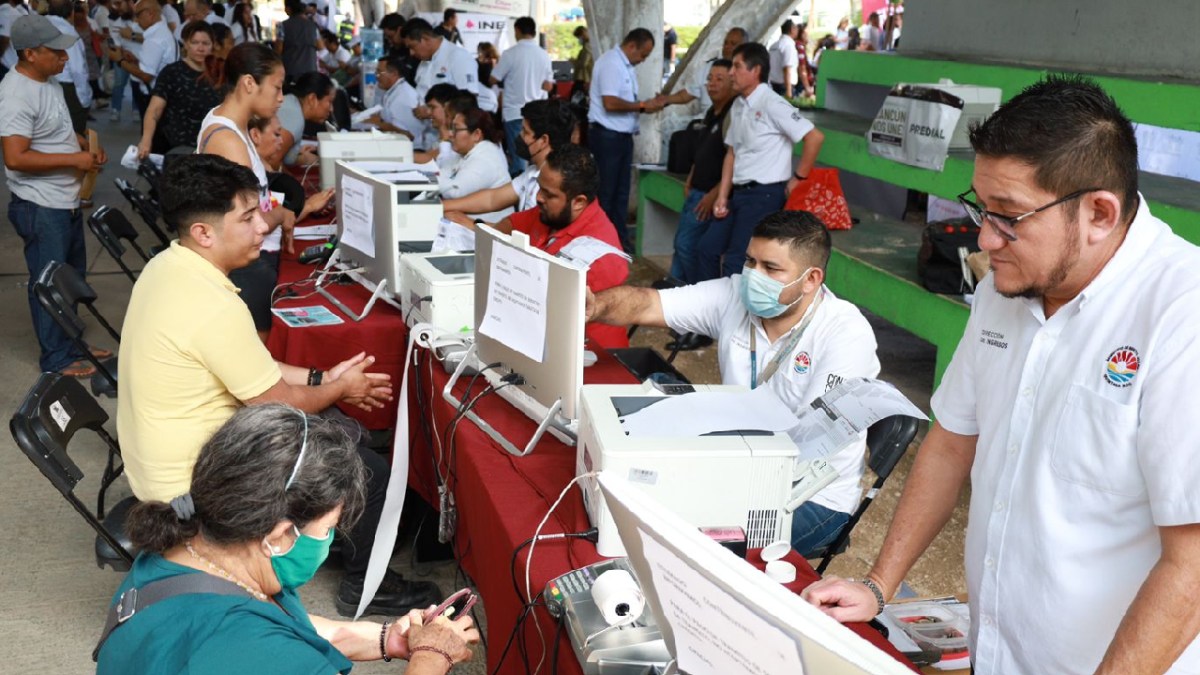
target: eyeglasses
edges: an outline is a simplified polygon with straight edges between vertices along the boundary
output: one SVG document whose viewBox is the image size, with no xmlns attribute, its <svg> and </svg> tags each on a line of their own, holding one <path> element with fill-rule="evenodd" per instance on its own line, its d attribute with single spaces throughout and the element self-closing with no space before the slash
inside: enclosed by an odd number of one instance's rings
<svg viewBox="0 0 1200 675">
<path fill-rule="evenodd" d="M 985 221 L 993 227 L 997 233 L 1010 242 L 1017 241 L 1018 237 L 1015 228 L 1018 223 L 1029 217 L 1093 191 L 1101 190 L 1103 188 L 1089 188 L 1076 191 L 1033 210 L 1017 216 L 1006 216 L 985 210 L 977 204 L 965 198 L 975 190 L 972 188 L 957 196 L 957 201 L 962 205 L 973 222 L 979 227 L 983 227 Z"/>
<path fill-rule="evenodd" d="M 472 130 L 466 127 L 454 127 L 450 130 L 456 133 L 462 132 L 466 133 L 470 133 Z"/>
</svg>

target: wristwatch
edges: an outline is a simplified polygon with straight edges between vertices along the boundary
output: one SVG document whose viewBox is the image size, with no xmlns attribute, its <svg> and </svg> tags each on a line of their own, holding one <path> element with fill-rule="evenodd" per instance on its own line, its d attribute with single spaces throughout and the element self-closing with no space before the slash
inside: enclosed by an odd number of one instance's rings
<svg viewBox="0 0 1200 675">
<path fill-rule="evenodd" d="M 801 181 L 807 180 L 808 176 L 803 176 L 799 174 L 794 172 L 793 177 L 798 180 Z"/>
</svg>

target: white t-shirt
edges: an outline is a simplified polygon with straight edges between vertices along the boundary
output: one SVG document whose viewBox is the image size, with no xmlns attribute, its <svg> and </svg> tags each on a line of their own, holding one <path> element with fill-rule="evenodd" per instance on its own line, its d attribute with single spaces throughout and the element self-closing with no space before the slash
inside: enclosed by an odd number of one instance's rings
<svg viewBox="0 0 1200 675">
<path fill-rule="evenodd" d="M 341 66 L 347 64 L 351 59 L 351 54 L 349 50 L 344 47 L 339 46 L 336 52 L 332 53 L 324 49 L 320 50 L 317 55 L 319 60 L 326 68 L 328 72 L 332 72 L 336 70 Z"/>
<path fill-rule="evenodd" d="M 86 109 L 91 106 L 93 95 L 90 85 L 85 47 L 74 26 L 64 18 L 54 15 L 46 15 L 51 24 L 65 35 L 73 36 L 77 38 L 76 42 L 66 50 L 68 55 L 68 60 L 62 72 L 55 76 L 60 83 L 73 84 L 80 104 Z"/>
<path fill-rule="evenodd" d="M 91 18 L 95 26 L 95 30 L 102 32 L 108 30 L 110 25 L 110 12 L 107 6 L 103 5 L 96 5 L 94 14 Z"/>
<path fill-rule="evenodd" d="M 443 198 L 460 198 L 487 189 L 500 187 L 510 182 L 507 166 L 507 160 L 502 149 L 491 141 L 481 141 L 469 152 L 440 173 L 438 180 L 440 193 Z M 498 222 L 512 213 L 513 209 L 509 207 L 499 211 L 468 215 L 490 222 Z"/>
<path fill-rule="evenodd" d="M 170 3 L 162 5 L 161 17 L 163 21 L 169 25 L 173 24 L 179 27 L 182 23 L 179 13 Z"/>
<path fill-rule="evenodd" d="M 457 88 L 467 90 L 473 93 L 478 93 L 477 79 L 478 65 L 471 53 L 462 47 L 443 39 L 441 44 L 430 60 L 421 62 L 416 73 L 416 89 L 419 99 L 423 101 L 425 95 L 434 84 L 447 83 L 452 84 Z"/>
<path fill-rule="evenodd" d="M 51 154 L 77 153 L 81 151 L 59 81 L 52 79 L 46 82 L 38 82 L 13 69 L 0 82 L 0 137 L 21 136 L 30 139 L 30 149 L 37 152 Z M 47 208 L 61 209 L 78 207 L 82 176 L 75 168 L 64 168 L 35 173 L 27 173 L 6 167 L 7 185 L 12 194 Z"/>
<path fill-rule="evenodd" d="M 165 22 L 159 21 L 145 31 L 144 39 L 138 60 L 138 68 L 144 73 L 150 74 L 153 79 L 148 84 L 137 81 L 144 91 L 148 93 L 152 90 L 158 73 L 167 65 L 179 59 L 179 50 L 177 44 Z"/>
<path fill-rule="evenodd" d="M 1181 239 L 1152 214 L 1139 194 L 1140 208 L 1119 250 L 1080 295 L 1046 319 L 1041 300 L 1000 297 L 990 274 L 978 285 L 968 325 L 931 405 L 940 424 L 952 433 L 977 437 L 964 559 L 971 612 L 971 651 L 976 673 L 1093 673 L 1132 602 L 1162 553 L 1158 528 L 1200 523 L 1200 463 L 1195 460 L 1200 441 L 1200 400 L 1194 382 L 1200 359 L 1195 346 L 1200 336 L 1200 248 Z M 1169 673 L 1200 673 L 1200 646 L 1194 640 Z"/>
<path fill-rule="evenodd" d="M 380 117 L 387 123 L 405 130 L 412 134 L 415 141 L 421 139 L 423 128 L 421 120 L 417 119 L 413 113 L 418 104 L 418 100 L 415 89 L 401 77 L 393 86 L 384 93 Z"/>
<path fill-rule="evenodd" d="M 624 133 L 636 133 L 639 129 L 639 112 L 611 112 L 604 109 L 602 96 L 612 96 L 629 102 L 638 101 L 638 82 L 635 68 L 618 45 L 605 53 L 594 63 L 589 95 L 589 107 L 588 118 L 590 122 L 597 123 L 612 131 Z"/>
<path fill-rule="evenodd" d="M 15 19 L 23 15 L 17 8 L 6 2 L 0 3 L 0 37 L 11 38 L 11 27 Z M 2 56 L 0 56 L 0 64 L 9 69 L 13 68 L 17 61 L 17 56 L 14 50 L 10 44 L 5 50 Z"/>
<path fill-rule="evenodd" d="M 513 190 L 518 194 L 518 202 L 517 211 L 523 211 L 537 206 L 536 198 L 540 188 L 538 181 L 541 169 L 533 162 L 528 162 L 524 171 L 511 180 Z"/>
<path fill-rule="evenodd" d="M 547 98 L 549 93 L 542 86 L 547 82 L 552 83 L 554 79 L 550 56 L 538 44 L 536 38 L 520 39 L 516 44 L 503 53 L 492 73 L 492 77 L 502 83 L 503 103 L 503 121 L 508 122 L 522 119 L 521 110 L 526 103 Z"/>
<path fill-rule="evenodd" d="M 823 289 L 824 298 L 815 311 L 815 316 L 790 354 L 784 357 L 777 371 L 765 384 L 790 408 L 799 411 L 847 377 L 876 377 L 880 370 L 873 330 L 856 306 Z M 755 330 L 759 373 L 791 339 L 792 330 L 770 343 L 759 317 L 749 315 L 740 298 L 741 274 L 683 287 L 658 291 L 667 326 L 680 333 L 694 332 L 709 336 L 717 341 L 719 367 L 723 384 L 751 386 L 750 330 Z M 838 471 L 838 478 L 812 498 L 813 502 L 839 512 L 850 513 L 856 508 L 861 497 L 860 483 L 865 463 L 865 442 L 847 448 L 825 459 Z"/>
<path fill-rule="evenodd" d="M 769 82 L 777 84 L 785 84 L 784 73 L 784 68 L 792 68 L 789 79 L 791 84 L 796 84 L 799 64 L 799 57 L 794 39 L 787 35 L 782 35 L 769 49 L 769 61 L 770 67 Z"/>
<path fill-rule="evenodd" d="M 733 183 L 737 185 L 753 181 L 766 184 L 787 181 L 793 174 L 793 146 L 816 127 L 799 110 L 782 97 L 774 93 L 767 84 L 762 83 L 747 97 L 736 97 L 730 112 L 731 120 L 725 143 L 735 152 Z"/>
</svg>

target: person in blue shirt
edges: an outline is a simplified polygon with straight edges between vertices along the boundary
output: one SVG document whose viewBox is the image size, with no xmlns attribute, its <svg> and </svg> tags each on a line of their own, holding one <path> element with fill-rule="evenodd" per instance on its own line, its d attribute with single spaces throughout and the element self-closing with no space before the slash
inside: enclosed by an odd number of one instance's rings
<svg viewBox="0 0 1200 675">
<path fill-rule="evenodd" d="M 365 471 L 354 442 L 340 425 L 279 403 L 242 408 L 204 445 L 194 469 L 190 493 L 167 502 L 139 502 L 129 513 L 126 528 L 134 546 L 141 551 L 113 600 L 115 606 L 131 587 L 142 590 L 154 582 L 182 575 L 211 575 L 224 581 L 231 594 L 193 593 L 170 596 L 141 608 L 109 634 L 98 652 L 98 675 L 157 672 L 220 673 L 348 673 L 354 661 L 408 659 L 408 675 L 440 675 L 473 655 L 468 645 L 480 640 L 469 616 L 425 622 L 420 610 L 389 623 L 335 621 L 307 613 L 296 590 L 311 579 L 328 554 L 334 528 L 352 526 L 365 504 Z"/>
</svg>

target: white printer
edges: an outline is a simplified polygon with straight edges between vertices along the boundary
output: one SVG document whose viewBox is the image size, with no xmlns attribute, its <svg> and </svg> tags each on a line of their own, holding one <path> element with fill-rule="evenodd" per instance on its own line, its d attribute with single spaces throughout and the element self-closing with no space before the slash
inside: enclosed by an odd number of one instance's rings
<svg viewBox="0 0 1200 675">
<path fill-rule="evenodd" d="M 657 501 L 697 527 L 744 527 L 749 548 L 761 547 L 779 539 L 791 540 L 791 514 L 784 509 L 791 491 L 797 447 L 786 433 L 737 432 L 687 437 L 627 435 L 619 419 L 671 395 L 686 395 L 692 391 L 727 392 L 746 391 L 745 387 L 726 385 L 588 385 L 581 387 L 576 469 L 576 475 L 602 470 L 615 471 L 629 480 L 630 484 L 654 497 Z M 623 556 L 625 552 L 596 480 L 580 481 L 591 524 L 599 528 L 598 552 L 605 557 Z"/>
<path fill-rule="evenodd" d="M 318 132 L 321 190 L 336 187 L 336 162 L 340 160 L 351 161 L 370 161 L 413 162 L 413 148 L 411 140 L 402 134 L 373 131 L 365 132 L 339 132 Z"/>
<path fill-rule="evenodd" d="M 420 323 L 428 323 L 448 332 L 465 332 L 474 330 L 474 253 L 449 253 L 420 253 L 405 255 L 400 258 L 402 283 L 401 304 L 406 323 L 410 326 Z"/>
</svg>

